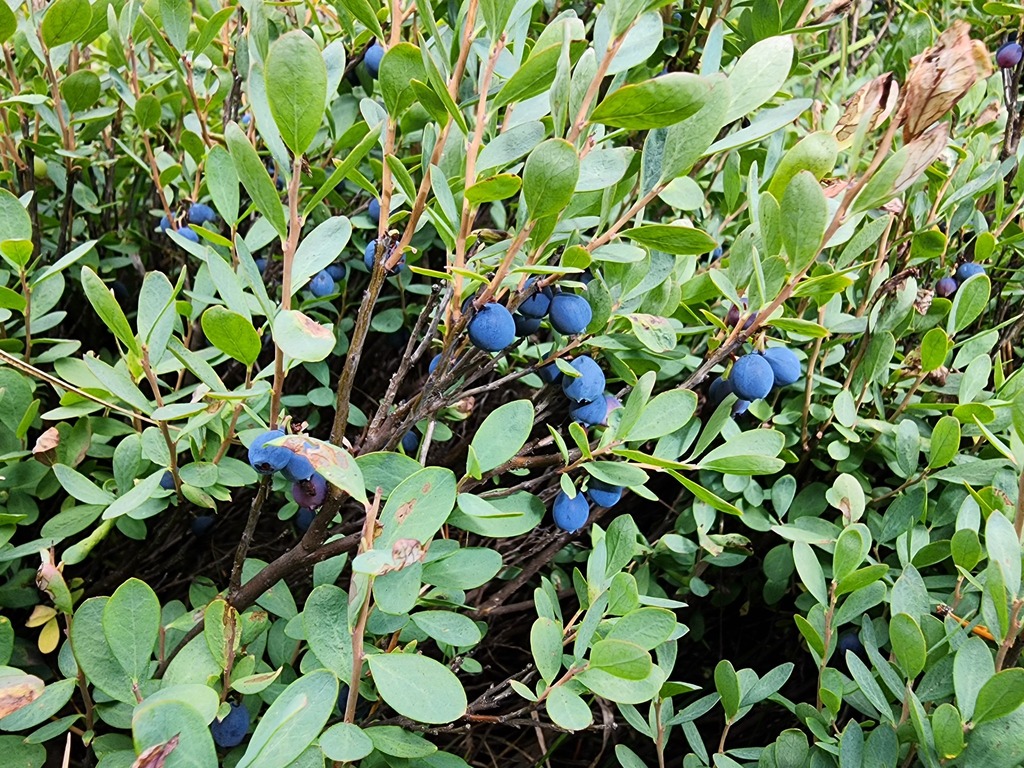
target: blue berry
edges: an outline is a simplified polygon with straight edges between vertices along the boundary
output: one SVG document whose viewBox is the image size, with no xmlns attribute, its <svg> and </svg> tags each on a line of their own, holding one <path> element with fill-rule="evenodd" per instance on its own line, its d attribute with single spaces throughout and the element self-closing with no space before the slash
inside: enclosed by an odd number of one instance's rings
<svg viewBox="0 0 1024 768">
<path fill-rule="evenodd" d="M 558 293 L 551 299 L 549 311 L 549 315 L 552 326 L 560 333 L 564 335 L 573 335 L 583 332 L 589 324 L 592 318 L 592 310 L 586 299 L 578 295 L 566 293 Z"/>
<path fill-rule="evenodd" d="M 372 198 L 368 205 L 367 212 L 368 216 L 376 222 L 379 222 L 381 211 L 380 203 L 376 198 Z"/>
<path fill-rule="evenodd" d="M 190 526 L 192 534 L 199 538 L 204 537 L 211 529 L 215 522 L 215 517 L 211 515 L 202 515 L 193 519 Z"/>
<path fill-rule="evenodd" d="M 294 519 L 295 525 L 300 534 L 305 534 L 315 518 L 316 512 L 312 508 L 300 507 Z"/>
<path fill-rule="evenodd" d="M 159 228 L 161 231 L 165 231 L 171 227 L 171 222 L 167 215 L 163 215 L 160 220 L 159 224 Z"/>
<path fill-rule="evenodd" d="M 976 275 L 985 273 L 984 267 L 980 264 L 973 262 L 965 262 L 958 267 L 955 274 L 955 278 L 958 284 L 961 284 L 971 277 Z"/>
<path fill-rule="evenodd" d="M 605 376 L 599 365 L 591 358 L 586 356 L 581 356 L 571 363 L 572 367 L 579 372 L 580 376 L 573 378 L 566 376 L 562 381 L 562 389 L 566 396 L 577 402 L 590 402 L 602 396 L 606 382 Z"/>
<path fill-rule="evenodd" d="M 334 280 L 327 271 L 323 270 L 314 275 L 309 284 L 310 291 L 315 297 L 320 298 L 333 294 L 336 290 L 336 286 Z"/>
<path fill-rule="evenodd" d="M 189 223 L 200 225 L 215 221 L 217 217 L 215 211 L 208 205 L 201 203 L 194 203 L 189 208 L 188 217 Z"/>
<path fill-rule="evenodd" d="M 574 403 L 569 412 L 573 421 L 579 422 L 586 426 L 605 425 L 608 412 L 608 403 L 606 399 L 602 397 L 589 402 L 584 402 Z"/>
<path fill-rule="evenodd" d="M 1016 42 L 1008 42 L 998 49 L 995 56 L 997 64 L 1000 68 L 1009 69 L 1016 67 L 1024 55 L 1024 50 L 1020 44 Z"/>
<path fill-rule="evenodd" d="M 364 63 L 370 75 L 374 78 L 378 77 L 380 65 L 385 53 L 385 49 L 376 40 L 364 54 Z"/>
<path fill-rule="evenodd" d="M 231 748 L 239 745 L 244 739 L 248 730 L 249 722 L 248 712 L 241 702 L 231 704 L 229 713 L 220 721 L 215 719 L 210 725 L 211 734 L 216 745 L 222 748 Z"/>
<path fill-rule="evenodd" d="M 419 438 L 414 430 L 409 430 L 403 437 L 401 441 L 402 448 L 404 449 L 405 453 L 410 455 L 415 453 L 419 445 Z"/>
<path fill-rule="evenodd" d="M 190 227 L 186 225 L 177 230 L 177 233 L 186 239 L 194 243 L 199 243 L 199 235 Z"/>
<path fill-rule="evenodd" d="M 623 488 L 601 481 L 596 478 L 591 478 L 588 482 L 588 489 L 587 494 L 592 502 L 598 506 L 609 508 L 614 506 L 621 498 Z"/>
<path fill-rule="evenodd" d="M 958 287 L 956 279 L 947 276 L 937 281 L 935 289 L 936 295 L 943 298 L 948 298 L 954 295 Z"/>
<path fill-rule="evenodd" d="M 260 274 L 263 275 L 265 271 L 268 264 L 268 259 L 264 257 L 259 258 L 255 259 L 255 264 Z"/>
<path fill-rule="evenodd" d="M 377 239 L 369 241 L 364 251 L 364 264 L 368 270 L 372 272 L 376 259 Z M 395 266 L 388 270 L 388 275 L 393 276 L 398 274 L 404 266 L 405 261 L 404 254 Z M 386 261 L 391 255 L 393 249 L 388 249 L 381 256 L 381 261 Z"/>
<path fill-rule="evenodd" d="M 553 508 L 553 519 L 558 528 L 570 533 L 574 533 L 586 524 L 589 514 L 589 505 L 583 494 L 579 493 L 571 499 L 565 492 L 560 490 L 554 501 Z"/>
<path fill-rule="evenodd" d="M 558 368 L 556 364 L 552 362 L 540 368 L 537 372 L 539 376 L 545 383 L 550 384 L 556 383 L 562 376 L 562 372 Z"/>
<path fill-rule="evenodd" d="M 774 376 L 774 387 L 783 387 L 794 383 L 800 379 L 802 371 L 799 359 L 795 353 L 787 347 L 772 347 L 765 350 L 763 356 L 771 368 Z"/>
<path fill-rule="evenodd" d="M 313 464 L 305 455 L 297 453 L 293 453 L 286 466 L 282 469 L 282 473 L 287 480 L 294 482 L 306 480 L 313 476 L 315 470 Z"/>
<path fill-rule="evenodd" d="M 248 448 L 248 457 L 250 465 L 260 474 L 269 475 L 284 469 L 295 454 L 285 446 L 270 446 L 265 444 L 271 441 L 286 435 L 282 430 L 269 430 L 258 436 Z"/>
<path fill-rule="evenodd" d="M 715 406 L 719 405 L 731 392 L 732 390 L 728 380 L 720 376 L 711 383 L 708 392 L 708 397 L 711 403 Z"/>
<path fill-rule="evenodd" d="M 492 302 L 483 306 L 471 319 L 468 326 L 469 337 L 472 344 L 479 349 L 491 352 L 497 352 L 511 345 L 515 339 L 516 331 L 515 322 L 510 312 L 502 305 Z"/>
<path fill-rule="evenodd" d="M 517 312 L 513 316 L 515 327 L 515 335 L 518 337 L 526 337 L 531 335 L 539 330 L 541 323 L 541 318 L 535 318 L 527 317 Z"/>
<path fill-rule="evenodd" d="M 552 295 L 552 290 L 548 287 L 538 291 L 533 288 L 537 279 L 529 279 L 523 288 L 524 292 L 529 294 L 528 298 L 521 302 L 518 308 L 518 312 L 526 317 L 539 319 L 545 317 L 548 313 L 550 307 Z"/>
<path fill-rule="evenodd" d="M 729 379 L 733 392 L 742 400 L 750 401 L 766 397 L 770 392 L 774 383 L 774 374 L 771 366 L 761 354 L 752 353 L 739 358 L 734 364 Z"/>
<path fill-rule="evenodd" d="M 428 373 L 433 374 L 441 360 L 444 353 L 437 353 L 431 360 L 428 365 Z"/>
<path fill-rule="evenodd" d="M 168 490 L 174 490 L 175 488 L 174 479 L 172 473 L 168 470 L 163 474 L 161 478 L 160 483 L 161 488 Z"/>
<path fill-rule="evenodd" d="M 337 263 L 329 265 L 324 271 L 336 282 L 339 282 L 344 279 L 347 273 L 347 267 L 342 263 Z"/>
<path fill-rule="evenodd" d="M 848 651 L 852 651 L 855 655 L 863 657 L 866 656 L 866 651 L 856 632 L 847 632 L 840 635 L 837 644 L 837 650 L 841 658 L 844 660 Z"/>
</svg>

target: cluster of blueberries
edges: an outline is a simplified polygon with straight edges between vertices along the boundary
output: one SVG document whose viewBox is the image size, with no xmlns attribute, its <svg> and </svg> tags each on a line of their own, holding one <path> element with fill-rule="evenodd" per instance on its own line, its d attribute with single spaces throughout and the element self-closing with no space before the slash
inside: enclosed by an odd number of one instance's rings
<svg viewBox="0 0 1024 768">
<path fill-rule="evenodd" d="M 213 209 L 208 205 L 201 203 L 194 203 L 190 205 L 187 217 L 189 223 L 201 226 L 215 221 L 217 217 Z M 195 243 L 199 243 L 199 235 L 187 224 L 176 229 L 179 235 Z M 160 231 L 165 232 L 172 227 L 172 221 L 165 215 L 160 218 L 159 227 Z"/>
<path fill-rule="evenodd" d="M 291 491 L 293 498 L 301 509 L 312 511 L 320 506 L 325 501 L 327 493 L 327 484 L 325 479 L 315 471 L 313 465 L 305 455 L 294 452 L 287 447 L 268 445 L 271 441 L 286 436 L 281 429 L 267 431 L 258 436 L 249 447 L 248 456 L 250 465 L 261 475 L 271 475 L 281 471 L 285 478 L 293 483 Z"/>
<path fill-rule="evenodd" d="M 586 491 L 582 493 L 577 492 L 575 496 L 571 497 L 560 489 L 554 500 L 553 509 L 553 518 L 557 527 L 569 533 L 574 533 L 587 523 L 590 512 L 590 503 L 603 507 L 609 508 L 615 505 L 621 498 L 623 488 L 591 477 L 588 481 Z"/>
<path fill-rule="evenodd" d="M 980 264 L 973 262 L 963 262 L 957 269 L 952 277 L 948 276 L 942 278 L 936 283 L 935 290 L 936 295 L 944 298 L 948 298 L 954 295 L 961 284 L 971 277 L 976 275 L 985 273 L 984 267 Z"/>
<path fill-rule="evenodd" d="M 584 331 L 592 318 L 592 309 L 584 297 L 547 287 L 536 289 L 536 279 L 529 279 L 523 288 L 528 297 L 521 302 L 514 314 L 498 302 L 489 302 L 479 309 L 469 322 L 468 329 L 470 342 L 477 348 L 489 352 L 498 352 L 513 344 L 516 338 L 529 336 L 538 330 L 543 319 L 547 317 L 552 327 L 560 333 L 567 336 L 578 334 Z M 463 305 L 463 311 L 467 310 L 473 298 L 469 298 Z"/>
<path fill-rule="evenodd" d="M 731 392 L 739 398 L 733 407 L 733 413 L 737 415 L 744 413 L 748 408 L 751 401 L 767 397 L 774 388 L 781 388 L 797 382 L 801 375 L 801 367 L 797 355 L 788 347 L 771 347 L 762 352 L 756 352 L 743 355 L 733 365 L 728 378 L 718 376 L 709 387 L 709 399 L 717 407 Z"/>
</svg>

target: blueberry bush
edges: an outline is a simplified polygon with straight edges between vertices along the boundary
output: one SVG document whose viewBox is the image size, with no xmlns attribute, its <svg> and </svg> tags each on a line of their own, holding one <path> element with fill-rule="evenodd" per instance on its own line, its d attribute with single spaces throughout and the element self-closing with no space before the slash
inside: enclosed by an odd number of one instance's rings
<svg viewBox="0 0 1024 768">
<path fill-rule="evenodd" d="M 682 3 L 659 0 L 270 3 L 263 0 L 59 0 L 0 4 L 0 723 L 3 767 L 184 768 L 449 768 L 504 765 L 720 768 L 1005 767 L 1024 765 L 1024 477 L 1022 147 L 1020 5 L 1008 2 L 883 4 L 788 0 Z"/>
</svg>

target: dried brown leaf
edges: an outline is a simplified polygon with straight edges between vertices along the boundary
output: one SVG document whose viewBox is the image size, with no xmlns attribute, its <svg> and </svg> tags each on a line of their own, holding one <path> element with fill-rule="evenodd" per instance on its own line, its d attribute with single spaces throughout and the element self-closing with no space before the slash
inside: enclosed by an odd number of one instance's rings
<svg viewBox="0 0 1024 768">
<path fill-rule="evenodd" d="M 45 685 L 41 679 L 32 675 L 19 674 L 0 676 L 0 719 L 34 702 L 43 692 Z"/>
<path fill-rule="evenodd" d="M 176 735 L 167 742 L 163 744 L 155 745 L 143 751 L 136 759 L 131 768 L 163 768 L 169 756 L 178 745 L 179 741 L 179 735 Z"/>
<path fill-rule="evenodd" d="M 889 116 L 897 105 L 899 94 L 899 87 L 892 73 L 888 72 L 873 79 L 859 89 L 847 103 L 843 113 L 832 132 L 842 148 L 850 146 L 859 127 L 864 121 L 869 121 L 868 130 L 877 129 Z"/>
</svg>

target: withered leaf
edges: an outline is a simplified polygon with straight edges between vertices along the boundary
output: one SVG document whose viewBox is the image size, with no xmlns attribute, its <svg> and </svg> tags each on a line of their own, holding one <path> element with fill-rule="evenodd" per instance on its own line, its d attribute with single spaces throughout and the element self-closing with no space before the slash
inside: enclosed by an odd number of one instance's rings
<svg viewBox="0 0 1024 768">
<path fill-rule="evenodd" d="M 903 149 L 906 155 L 906 161 L 903 167 L 896 177 L 893 190 L 893 196 L 897 195 L 908 187 L 921 176 L 924 172 L 941 154 L 945 149 L 948 143 L 949 124 L 943 123 L 933 128 L 909 142 Z"/>
<path fill-rule="evenodd" d="M 903 124 L 903 139 L 908 142 L 919 136 L 950 111 L 976 82 L 991 75 L 992 69 L 989 53 L 983 42 L 971 39 L 969 35 L 970 25 L 962 21 L 956 21 L 941 34 L 936 44 L 911 59 L 908 75 L 904 86 L 899 118 Z"/>
<path fill-rule="evenodd" d="M 32 450 L 33 456 L 39 462 L 47 466 L 52 466 L 56 461 L 56 449 L 60 442 L 60 435 L 56 427 L 50 427 L 38 437 L 36 442 Z"/>
<path fill-rule="evenodd" d="M 131 768 L 163 768 L 169 756 L 178 745 L 179 741 L 179 735 L 176 735 L 167 742 L 163 744 L 155 745 L 143 751 L 133 763 Z"/>
<path fill-rule="evenodd" d="M 19 674 L 0 676 L 0 719 L 34 702 L 43 692 L 45 685 L 40 678 L 30 675 Z"/>
<path fill-rule="evenodd" d="M 842 148 L 850 147 L 859 126 L 865 121 L 868 125 L 867 130 L 877 129 L 889 116 L 897 104 L 899 96 L 899 87 L 892 73 L 888 72 L 873 79 L 860 88 L 847 103 L 843 113 L 832 132 Z"/>
</svg>

